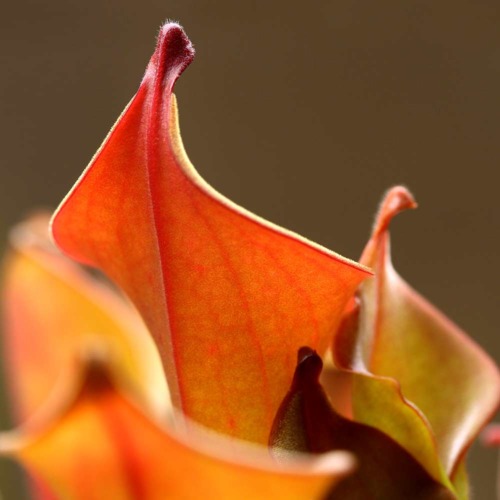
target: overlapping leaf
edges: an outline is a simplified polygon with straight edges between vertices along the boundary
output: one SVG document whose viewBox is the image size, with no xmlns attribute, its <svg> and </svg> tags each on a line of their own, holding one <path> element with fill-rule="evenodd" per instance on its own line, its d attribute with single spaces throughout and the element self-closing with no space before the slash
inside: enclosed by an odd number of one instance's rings
<svg viewBox="0 0 500 500">
<path fill-rule="evenodd" d="M 354 474 L 345 480 L 331 492 L 327 498 L 343 500 L 359 500 L 363 499 L 384 500 L 419 499 L 431 500 L 456 498 L 453 492 L 437 482 L 413 456 L 387 435 L 374 428 L 346 419 L 333 410 L 324 391 L 319 382 L 319 376 L 322 370 L 322 359 L 310 348 L 303 348 L 299 353 L 299 360 L 292 385 L 277 414 L 270 439 L 270 444 L 279 456 L 286 450 L 320 453 L 341 449 L 353 452 L 359 461 L 359 466 Z"/>
<path fill-rule="evenodd" d="M 103 360 L 89 359 L 84 366 L 79 383 L 72 379 L 68 387 L 61 388 L 64 395 L 73 394 L 70 400 L 60 395 L 54 399 L 57 403 L 38 415 L 16 434 L 0 436 L 0 453 L 13 456 L 41 478 L 52 488 L 57 498 L 68 500 L 141 500 L 242 498 L 255 500 L 264 498 L 287 499 L 319 498 L 354 468 L 354 460 L 345 452 L 335 452 L 317 459 L 303 458 L 282 467 L 274 462 L 264 450 L 257 451 L 243 443 L 226 443 L 199 432 L 194 442 L 159 427 L 148 419 L 115 384 Z"/>
<path fill-rule="evenodd" d="M 404 282 L 394 270 L 390 259 L 388 226 L 393 216 L 403 209 L 415 207 L 415 203 L 409 192 L 403 188 L 393 188 L 387 195 L 382 204 L 372 236 L 361 258 L 362 263 L 374 268 L 375 276 L 360 286 L 357 296 L 357 305 L 352 305 L 335 340 L 334 357 L 338 366 L 354 371 L 353 380 L 353 410 L 356 420 L 378 428 L 389 434 L 413 454 L 435 478 L 445 482 L 443 473 L 457 482 L 464 453 L 481 428 L 491 416 L 498 404 L 500 395 L 500 378 L 496 366 L 469 337 Z"/>
<path fill-rule="evenodd" d="M 4 264 L 3 295 L 4 344 L 7 357 L 7 364 L 13 399 L 16 404 L 18 420 L 24 420 L 40 407 L 50 395 L 62 374 L 68 374 L 74 369 L 75 359 L 81 349 L 104 342 L 116 360 L 115 364 L 121 376 L 134 385 L 143 402 L 151 411 L 161 413 L 166 407 L 168 396 L 160 361 L 155 347 L 136 312 L 119 296 L 108 287 L 94 279 L 73 262 L 61 255 L 48 239 L 48 217 L 40 215 L 19 226 L 13 231 L 11 240 L 12 248 Z"/>
<path fill-rule="evenodd" d="M 164 363 L 174 403 L 187 415 L 209 427 L 234 436 L 264 443 L 275 412 L 293 374 L 296 349 L 305 343 L 324 353 L 348 299 L 367 272 L 358 265 L 250 214 L 218 194 L 199 177 L 187 158 L 179 135 L 176 102 L 172 92 L 175 81 L 193 58 L 194 49 L 179 26 L 167 23 L 161 30 L 156 48 L 138 92 L 120 118 L 82 177 L 60 208 L 53 221 L 53 235 L 59 246 L 73 257 L 103 270 L 127 292 L 139 309 L 154 336 Z"/>
</svg>

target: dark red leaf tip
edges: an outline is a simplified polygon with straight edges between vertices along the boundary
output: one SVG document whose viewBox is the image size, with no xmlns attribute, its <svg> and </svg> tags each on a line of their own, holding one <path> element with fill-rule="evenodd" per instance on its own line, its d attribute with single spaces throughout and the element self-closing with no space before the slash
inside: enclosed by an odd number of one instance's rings
<svg viewBox="0 0 500 500">
<path fill-rule="evenodd" d="M 297 361 L 297 365 L 299 365 L 308 358 L 315 355 L 316 353 L 313 349 L 307 346 L 303 346 L 298 350 Z"/>
<path fill-rule="evenodd" d="M 193 60 L 195 53 L 194 47 L 181 26 L 174 22 L 167 22 L 161 28 L 158 36 L 156 48 L 145 75 L 153 73 L 161 77 L 167 84 L 171 90 L 175 82 L 184 70 Z"/>
<path fill-rule="evenodd" d="M 310 347 L 304 346 L 299 349 L 297 367 L 295 372 L 294 383 L 297 384 L 307 384 L 313 382 L 315 383 L 319 381 L 319 377 L 322 371 L 323 363 L 320 356 L 312 349 Z"/>
</svg>

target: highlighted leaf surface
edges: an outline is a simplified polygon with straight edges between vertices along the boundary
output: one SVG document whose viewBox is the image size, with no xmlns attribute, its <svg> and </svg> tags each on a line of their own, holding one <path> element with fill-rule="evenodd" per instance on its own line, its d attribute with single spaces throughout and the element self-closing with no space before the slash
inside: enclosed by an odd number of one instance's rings
<svg viewBox="0 0 500 500">
<path fill-rule="evenodd" d="M 293 375 L 295 352 L 304 342 L 321 352 L 325 351 L 348 299 L 368 271 L 352 262 L 258 218 L 219 195 L 198 176 L 185 154 L 179 134 L 176 103 L 172 91 L 175 81 L 192 59 L 194 51 L 182 28 L 168 23 L 160 32 L 158 43 L 138 92 L 122 115 L 81 179 L 59 209 L 53 220 L 53 235 L 59 246 L 73 257 L 103 270 L 126 291 L 141 312 L 159 348 L 175 405 L 191 418 L 224 433 L 262 443 L 266 442 L 273 417 Z"/>
</svg>

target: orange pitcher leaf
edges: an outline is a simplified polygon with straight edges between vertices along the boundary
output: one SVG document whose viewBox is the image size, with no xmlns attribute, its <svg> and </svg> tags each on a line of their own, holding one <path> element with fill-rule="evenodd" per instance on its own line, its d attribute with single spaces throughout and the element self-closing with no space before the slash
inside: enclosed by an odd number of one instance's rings
<svg viewBox="0 0 500 500">
<path fill-rule="evenodd" d="M 439 311 L 406 284 L 393 268 L 390 255 L 389 224 L 393 216 L 402 210 L 416 206 L 412 196 L 405 188 L 397 187 L 389 191 L 382 203 L 372 236 L 361 258 L 363 264 L 373 267 L 376 276 L 360 285 L 357 295 L 359 306 L 357 321 L 350 319 L 342 324 L 355 338 L 352 348 L 343 338 L 348 336 L 345 331 L 335 342 L 334 356 L 338 365 L 378 377 L 389 377 L 399 383 L 403 398 L 418 409 L 435 437 L 438 455 L 448 475 L 452 475 L 461 458 L 480 430 L 491 417 L 498 405 L 500 396 L 500 376 L 494 363 L 469 337 Z M 353 395 L 359 407 L 356 418 L 365 419 L 362 413 L 370 411 L 360 395 Z"/>
<path fill-rule="evenodd" d="M 293 375 L 295 352 L 305 342 L 324 353 L 349 298 L 368 271 L 357 264 L 255 216 L 220 195 L 200 178 L 186 156 L 179 133 L 176 101 L 172 91 L 175 81 L 193 58 L 194 49 L 178 24 L 168 23 L 161 29 L 157 45 L 139 89 L 83 175 L 54 216 L 52 227 L 54 239 L 60 247 L 74 258 L 100 268 L 126 291 L 141 312 L 159 348 L 175 405 L 191 418 L 213 429 L 241 438 L 264 443 L 277 408 Z"/>
<path fill-rule="evenodd" d="M 197 436 L 196 444 L 190 443 L 186 438 L 159 427 L 145 416 L 117 387 L 103 361 L 91 360 L 87 365 L 78 390 L 73 389 L 66 392 L 77 396 L 63 404 L 46 410 L 44 415 L 39 415 L 16 433 L 0 435 L 0 453 L 16 458 L 29 470 L 41 477 L 53 490 L 57 498 L 68 500 L 114 500 L 221 499 L 230 498 L 261 499 L 265 498 L 284 499 L 322 498 L 324 493 L 354 469 L 354 459 L 345 452 L 332 453 L 319 458 L 305 457 L 285 465 L 277 464 L 264 449 L 257 450 L 243 443 L 231 442 L 231 449 L 226 449 L 227 440 L 221 437 L 220 446 L 213 450 L 218 438 L 201 434 Z M 209 443 L 213 451 L 206 451 Z"/>
<path fill-rule="evenodd" d="M 282 457 L 286 450 L 319 453 L 341 449 L 351 452 L 355 455 L 359 465 L 354 474 L 342 481 L 330 494 L 327 498 L 343 500 L 365 499 L 382 500 L 394 500 L 414 498 L 436 499 L 456 499 L 453 489 L 447 488 L 434 479 L 414 457 L 386 434 L 375 428 L 344 418 L 333 409 L 328 398 L 319 381 L 322 365 L 321 358 L 310 348 L 302 348 L 299 353 L 299 360 L 292 385 L 277 414 L 270 437 L 270 444 L 277 455 Z"/>
<path fill-rule="evenodd" d="M 11 250 L 4 263 L 3 298 L 4 342 L 8 362 L 7 366 L 13 398 L 17 408 L 17 419 L 24 420 L 43 404 L 61 375 L 71 372 L 79 351 L 89 343 L 105 343 L 116 359 L 120 374 L 136 387 L 137 393 L 151 410 L 159 412 L 164 409 L 168 400 L 168 394 L 157 350 L 142 322 L 133 308 L 108 287 L 100 283 L 63 255 L 53 246 L 48 237 L 48 216 L 39 215 L 15 228 L 11 238 Z"/>
</svg>

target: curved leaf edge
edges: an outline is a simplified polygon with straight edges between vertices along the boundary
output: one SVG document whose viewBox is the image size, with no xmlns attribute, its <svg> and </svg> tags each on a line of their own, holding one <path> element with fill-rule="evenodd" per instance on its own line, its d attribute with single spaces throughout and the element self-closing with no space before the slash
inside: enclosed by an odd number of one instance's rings
<svg viewBox="0 0 500 500">
<path fill-rule="evenodd" d="M 345 257 L 292 231 L 271 222 L 259 216 L 240 206 L 220 193 L 201 177 L 189 159 L 183 144 L 180 131 L 176 95 L 171 93 L 169 134 L 166 138 L 170 143 L 171 148 L 184 175 L 202 192 L 215 200 L 224 207 L 248 219 L 256 224 L 295 240 L 351 267 L 360 271 L 368 276 L 373 274 L 369 268 L 351 259 Z M 179 66 L 175 68 L 175 75 L 172 79 L 170 92 L 172 91 L 176 81 L 184 70 L 188 67 L 194 58 L 194 49 L 183 29 L 178 23 L 168 22 L 161 28 L 158 38 L 155 54 L 158 54 L 158 64 L 166 64 L 167 46 L 171 45 L 175 46 L 176 54 L 167 54 L 175 61 L 180 60 Z M 122 119 L 139 95 L 142 87 L 142 82 L 136 94 L 127 105 L 111 129 L 103 142 L 71 190 L 65 197 L 53 215 L 50 224 L 50 230 L 53 240 L 57 244 L 57 231 L 55 222 L 59 213 L 67 202 L 78 189 L 81 182 L 106 146 Z M 168 78 L 173 71 L 167 74 Z"/>
<path fill-rule="evenodd" d="M 289 475 L 326 477 L 333 475 L 337 478 L 344 477 L 354 470 L 356 462 L 352 455 L 343 451 L 336 451 L 319 456 L 298 453 L 292 454 L 285 463 L 275 461 L 269 454 L 267 448 L 219 434 L 183 417 L 183 427 L 179 426 L 179 421 L 170 421 L 164 425 L 144 412 L 139 402 L 127 387 L 117 386 L 106 351 L 95 347 L 82 353 L 77 373 L 61 376 L 60 382 L 46 402 L 31 418 L 17 428 L 0 432 L 0 456 L 21 461 L 22 450 L 34 444 L 57 426 L 59 421 L 75 407 L 86 393 L 97 394 L 101 391 L 114 391 L 138 416 L 144 424 L 167 436 L 183 446 L 217 461 L 267 472 Z"/>
</svg>

